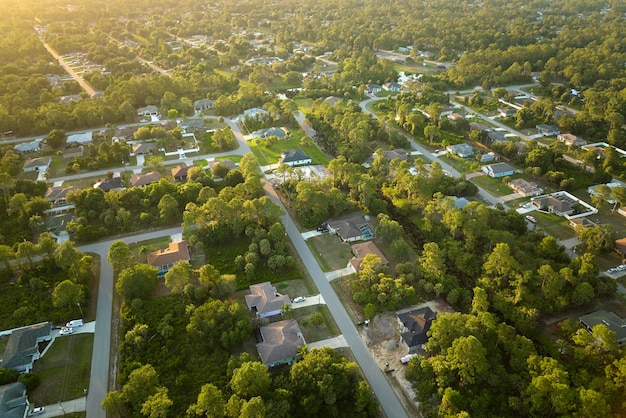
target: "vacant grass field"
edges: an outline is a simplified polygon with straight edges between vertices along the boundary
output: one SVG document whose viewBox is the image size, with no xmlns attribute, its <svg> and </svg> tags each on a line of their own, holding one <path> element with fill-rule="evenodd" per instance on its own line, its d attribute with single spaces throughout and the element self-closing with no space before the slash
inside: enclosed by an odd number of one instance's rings
<svg viewBox="0 0 626 418">
<path fill-rule="evenodd" d="M 483 188 L 493 195 L 498 196 L 505 196 L 514 193 L 514 191 L 502 182 L 501 179 L 495 179 L 489 176 L 486 175 L 482 176 L 478 176 L 471 179 L 472 182 Z M 515 176 L 510 177 L 514 178 Z"/>
<path fill-rule="evenodd" d="M 218 161 L 228 160 L 229 159 L 236 163 L 238 163 L 241 161 L 242 157 L 241 155 L 230 155 L 228 156 L 216 157 L 215 160 Z"/>
<path fill-rule="evenodd" d="M 350 245 L 342 242 L 340 238 L 333 234 L 322 234 L 322 235 L 309 238 L 306 242 L 324 272 L 334 271 L 338 269 L 345 268 L 349 260 L 353 256 Z"/>
<path fill-rule="evenodd" d="M 451 165 L 458 171 L 466 174 L 478 171 L 480 170 L 480 164 L 476 160 L 470 159 L 464 159 L 454 155 L 448 154 L 441 157 L 444 161 Z"/>
<path fill-rule="evenodd" d="M 34 370 L 41 378 L 41 385 L 29 395 L 30 402 L 36 405 L 48 405 L 62 401 L 74 399 L 84 396 L 84 389 L 88 389 L 90 375 L 93 344 L 93 334 L 78 334 L 55 339 L 53 343 L 44 356 L 35 363 Z"/>
</svg>

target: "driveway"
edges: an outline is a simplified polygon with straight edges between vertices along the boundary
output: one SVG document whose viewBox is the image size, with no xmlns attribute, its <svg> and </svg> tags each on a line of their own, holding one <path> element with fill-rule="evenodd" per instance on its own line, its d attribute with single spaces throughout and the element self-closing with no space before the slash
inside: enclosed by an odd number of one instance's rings
<svg viewBox="0 0 626 418">
<path fill-rule="evenodd" d="M 345 347 L 349 347 L 347 342 L 343 335 L 339 335 L 339 336 L 319 341 L 315 342 L 309 343 L 307 345 L 309 349 L 326 347 L 330 347 L 334 349 Z"/>
<path fill-rule="evenodd" d="M 85 411 L 86 401 L 87 397 L 83 397 L 72 400 L 66 401 L 44 406 L 44 410 L 43 414 L 37 415 L 35 417 L 44 418 L 62 416 L 71 413 L 77 413 Z M 32 404 L 30 410 L 34 407 Z M 92 417 L 88 415 L 90 418 Z"/>
<path fill-rule="evenodd" d="M 326 303 L 324 299 L 321 294 L 305 297 L 305 300 L 301 302 L 292 302 L 291 304 L 291 308 L 293 309 L 297 309 L 306 307 L 311 306 L 315 306 L 320 304 L 324 304 Z"/>
</svg>

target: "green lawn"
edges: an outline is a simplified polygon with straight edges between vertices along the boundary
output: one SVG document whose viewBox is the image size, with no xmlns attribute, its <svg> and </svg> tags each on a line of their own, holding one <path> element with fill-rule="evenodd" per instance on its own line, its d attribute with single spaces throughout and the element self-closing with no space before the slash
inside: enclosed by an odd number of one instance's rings
<svg viewBox="0 0 626 418">
<path fill-rule="evenodd" d="M 558 240 L 563 240 L 575 237 L 574 230 L 568 226 L 568 222 L 565 218 L 552 214 L 543 213 L 538 211 L 533 211 L 530 213 L 537 221 L 535 228 L 544 230 L 547 234 L 552 236 Z"/>
<path fill-rule="evenodd" d="M 473 159 L 464 159 L 457 156 L 449 154 L 446 154 L 439 158 L 441 158 L 446 162 L 454 167 L 458 171 L 465 174 L 475 172 L 480 170 L 480 163 Z"/>
<path fill-rule="evenodd" d="M 350 258 L 354 257 L 348 244 L 344 243 L 335 234 L 323 234 L 321 235 L 310 238 L 306 241 L 308 245 L 323 271 L 327 272 L 336 270 L 341 268 L 345 268 Z"/>
<path fill-rule="evenodd" d="M 310 98 L 296 98 L 298 99 L 294 99 L 294 101 L 298 106 L 299 110 L 306 114 L 311 108 L 314 100 Z"/>
<path fill-rule="evenodd" d="M 35 363 L 34 370 L 41 378 L 41 385 L 29 394 L 29 400 L 35 405 L 48 405 L 63 401 L 74 399 L 84 396 L 84 389 L 88 389 L 90 375 L 93 344 L 93 334 L 87 333 L 56 338 L 44 356 Z"/>
<path fill-rule="evenodd" d="M 218 161 L 227 160 L 229 159 L 236 163 L 238 163 L 241 161 L 242 157 L 241 155 L 230 155 L 228 156 L 216 157 L 215 160 Z"/>
<path fill-rule="evenodd" d="M 305 339 L 306 343 L 314 342 L 330 338 L 339 335 L 340 332 L 333 319 L 327 307 L 323 305 L 316 306 L 310 306 L 301 308 L 293 309 L 291 313 L 292 317 L 297 320 Z M 319 326 L 315 326 L 309 323 L 309 318 L 313 313 L 319 311 L 323 313 L 325 318 L 325 324 Z"/>
<path fill-rule="evenodd" d="M 248 141 L 249 146 L 259 162 L 259 165 L 264 166 L 273 164 L 277 164 L 282 152 L 294 149 L 300 149 L 312 158 L 312 164 L 326 165 L 329 161 L 328 157 L 314 144 L 302 146 L 300 144 L 300 140 L 304 134 L 300 131 L 293 131 L 293 138 L 288 140 L 281 140 L 275 145 L 270 148 L 265 148 L 263 140 L 260 147 L 252 140 Z"/>
<path fill-rule="evenodd" d="M 505 196 L 514 193 L 514 191 L 502 182 L 501 179 L 495 179 L 489 176 L 485 175 L 483 176 L 472 177 L 471 181 L 483 188 L 493 195 L 496 196 Z"/>
</svg>

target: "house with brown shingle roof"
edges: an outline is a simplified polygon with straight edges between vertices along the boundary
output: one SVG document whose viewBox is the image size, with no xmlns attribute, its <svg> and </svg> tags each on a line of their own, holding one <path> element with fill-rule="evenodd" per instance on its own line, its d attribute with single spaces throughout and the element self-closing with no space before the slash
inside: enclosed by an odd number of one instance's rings
<svg viewBox="0 0 626 418">
<path fill-rule="evenodd" d="M 142 143 L 134 144 L 132 150 L 133 148 L 133 153 L 136 155 L 145 155 L 154 154 L 157 150 L 157 148 L 156 143 L 152 142 L 145 142 L 147 143 Z"/>
<path fill-rule="evenodd" d="M 189 245 L 186 240 L 179 241 L 170 243 L 167 249 L 157 251 L 148 254 L 147 259 L 147 263 L 152 266 L 158 269 L 157 277 L 163 277 L 176 262 L 183 260 L 189 262 L 190 258 Z"/>
<path fill-rule="evenodd" d="M 371 254 L 378 256 L 382 260 L 376 265 L 388 265 L 389 261 L 373 241 L 368 241 L 352 245 L 351 248 L 354 256 L 348 263 L 347 268 L 355 272 L 359 271 L 361 268 L 361 264 L 366 255 Z"/>
<path fill-rule="evenodd" d="M 179 181 L 183 182 L 187 180 L 188 175 L 188 171 L 194 166 L 179 166 L 171 169 L 171 174 L 175 181 Z"/>
<path fill-rule="evenodd" d="M 289 296 L 278 293 L 275 287 L 269 282 L 265 282 L 249 286 L 251 294 L 245 296 L 246 303 L 250 311 L 255 312 L 258 317 L 265 318 L 276 315 L 279 315 L 283 306 L 291 303 Z"/>
<path fill-rule="evenodd" d="M 262 342 L 257 344 L 257 350 L 261 359 L 261 362 L 269 368 L 284 364 L 290 365 L 295 363 L 299 349 L 306 344 L 305 340 L 296 320 L 291 319 L 277 322 L 261 327 L 260 332 L 262 338 Z"/>
<path fill-rule="evenodd" d="M 521 179 L 516 179 L 509 181 L 508 186 L 514 190 L 517 193 L 524 197 L 533 196 L 537 196 L 544 192 L 536 183 L 525 180 L 520 178 Z"/>
<path fill-rule="evenodd" d="M 135 187 L 140 187 L 142 188 L 150 184 L 155 183 L 159 181 L 161 177 L 159 173 L 154 171 L 148 173 L 142 174 L 144 173 L 135 173 L 131 175 L 130 182 L 131 186 Z"/>
</svg>

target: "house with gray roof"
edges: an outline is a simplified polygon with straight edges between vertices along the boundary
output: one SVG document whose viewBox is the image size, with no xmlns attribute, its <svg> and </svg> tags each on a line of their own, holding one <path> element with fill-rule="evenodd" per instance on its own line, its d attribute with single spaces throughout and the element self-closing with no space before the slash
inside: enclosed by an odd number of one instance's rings
<svg viewBox="0 0 626 418">
<path fill-rule="evenodd" d="M 34 361 L 40 358 L 43 343 L 51 340 L 52 322 L 45 322 L 28 326 L 13 330 L 9 338 L 2 360 L 0 364 L 3 368 L 16 370 L 20 372 L 28 372 L 32 369 Z"/>
<path fill-rule="evenodd" d="M 509 182 L 508 185 L 510 187 L 517 193 L 524 197 L 537 196 L 543 193 L 543 189 L 539 187 L 536 183 L 528 181 L 524 179 L 514 179 Z"/>
<path fill-rule="evenodd" d="M 214 106 L 214 101 L 209 99 L 202 99 L 194 101 L 194 110 L 197 114 L 198 113 L 203 111 L 212 109 Z"/>
<path fill-rule="evenodd" d="M 94 184 L 93 188 L 98 188 L 106 192 L 113 190 L 122 190 L 123 186 L 121 177 L 112 177 L 110 178 L 106 178 L 99 180 Z"/>
<path fill-rule="evenodd" d="M 279 140 L 283 140 L 288 137 L 289 137 L 291 133 L 289 129 L 285 127 L 273 127 L 261 129 L 256 131 L 251 134 L 253 137 L 266 139 L 271 136 L 276 136 Z"/>
<path fill-rule="evenodd" d="M 269 281 L 249 286 L 251 294 L 245 296 L 246 303 L 250 311 L 254 311 L 259 318 L 266 318 L 272 316 L 279 315 L 283 306 L 291 303 L 289 296 L 278 293 L 275 287 Z"/>
<path fill-rule="evenodd" d="M 362 240 L 363 241 L 369 240 L 374 238 L 374 228 L 369 223 L 369 219 L 362 216 L 358 216 L 352 218 L 327 221 L 327 225 L 330 233 L 336 234 L 345 242 L 350 242 Z"/>
<path fill-rule="evenodd" d="M 544 136 L 550 136 L 557 135 L 561 133 L 560 129 L 552 125 L 546 124 L 539 124 L 535 126 L 538 132 L 538 133 Z"/>
<path fill-rule="evenodd" d="M 289 150 L 282 153 L 279 160 L 279 164 L 285 164 L 291 166 L 307 165 L 312 163 L 312 159 L 301 150 L 299 148 L 294 150 Z"/>
<path fill-rule="evenodd" d="M 284 364 L 290 365 L 296 362 L 299 349 L 306 344 L 305 340 L 296 320 L 292 319 L 277 322 L 261 327 L 259 331 L 263 342 L 258 343 L 256 347 L 262 363 L 269 368 Z"/>
<path fill-rule="evenodd" d="M 502 131 L 491 131 L 487 133 L 487 136 L 491 142 L 492 143 L 508 142 L 509 140 Z"/>
<path fill-rule="evenodd" d="M 84 133 L 72 134 L 67 137 L 66 143 L 69 144 L 83 144 L 90 143 L 93 139 L 93 133 L 91 132 L 86 132 L 88 133 Z"/>
<path fill-rule="evenodd" d="M 399 93 L 401 91 L 401 87 L 400 84 L 394 81 L 390 82 L 388 82 L 383 84 L 382 88 L 387 91 L 391 92 L 395 92 Z"/>
<path fill-rule="evenodd" d="M 446 147 L 446 150 L 453 154 L 454 154 L 461 158 L 468 158 L 473 156 L 474 154 L 474 150 L 469 144 L 463 143 L 460 144 L 450 145 Z"/>
<path fill-rule="evenodd" d="M 618 316 L 614 313 L 601 310 L 583 316 L 579 318 L 581 324 L 588 332 L 592 333 L 594 327 L 601 324 L 605 325 L 609 330 L 615 333 L 618 346 L 623 347 L 626 343 L 626 321 Z"/>
<path fill-rule="evenodd" d="M 0 416 L 4 418 L 25 418 L 29 404 L 25 386 L 22 382 L 15 382 L 0 386 Z"/>
<path fill-rule="evenodd" d="M 427 333 L 430 328 L 432 323 L 436 318 L 436 312 L 432 311 L 430 307 L 422 308 L 403 313 L 397 316 L 401 334 L 400 342 L 406 348 L 409 353 L 413 353 L 423 348 L 428 339 Z"/>
<path fill-rule="evenodd" d="M 28 142 L 17 144 L 14 147 L 15 150 L 20 153 L 25 153 L 36 152 L 40 150 L 41 148 L 41 144 L 43 140 L 41 137 L 40 139 L 36 139 L 30 142 Z"/>
<path fill-rule="evenodd" d="M 24 172 L 47 171 L 51 164 L 51 157 L 41 157 L 37 158 L 29 159 L 24 162 L 23 169 Z"/>
<path fill-rule="evenodd" d="M 507 163 L 502 162 L 498 163 L 482 166 L 481 171 L 493 178 L 499 178 L 512 175 L 515 173 L 515 169 Z"/>
</svg>

